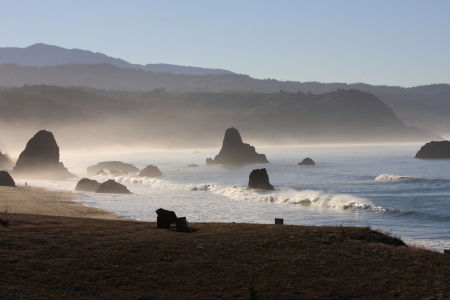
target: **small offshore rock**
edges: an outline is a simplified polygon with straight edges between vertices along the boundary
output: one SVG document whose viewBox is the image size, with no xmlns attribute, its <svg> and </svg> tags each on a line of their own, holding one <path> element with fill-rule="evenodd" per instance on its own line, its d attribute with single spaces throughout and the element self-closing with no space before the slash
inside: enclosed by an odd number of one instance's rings
<svg viewBox="0 0 450 300">
<path fill-rule="evenodd" d="M 144 169 L 139 172 L 138 176 L 145 177 L 157 177 L 162 176 L 162 172 L 158 169 L 158 167 L 152 165 L 148 165 L 148 166 L 144 168 Z"/>
<path fill-rule="evenodd" d="M 272 190 L 275 188 L 270 184 L 269 179 L 267 172 L 265 168 L 261 168 L 263 169 L 255 169 L 250 173 L 248 187 L 252 189 L 257 189 Z"/>
<path fill-rule="evenodd" d="M 310 158 L 306 158 L 301 162 L 297 164 L 299 165 L 315 165 L 315 162 Z"/>
<path fill-rule="evenodd" d="M 93 180 L 86 178 L 82 178 L 77 184 L 75 188 L 75 190 L 80 191 L 87 191 L 94 192 L 99 188 L 100 184 L 100 183 L 95 180 Z"/>
<path fill-rule="evenodd" d="M 96 193 L 106 193 L 123 194 L 127 194 L 131 193 L 127 188 L 127 187 L 119 183 L 118 183 L 114 180 L 111 179 L 107 181 L 102 183 L 95 192 Z"/>
</svg>

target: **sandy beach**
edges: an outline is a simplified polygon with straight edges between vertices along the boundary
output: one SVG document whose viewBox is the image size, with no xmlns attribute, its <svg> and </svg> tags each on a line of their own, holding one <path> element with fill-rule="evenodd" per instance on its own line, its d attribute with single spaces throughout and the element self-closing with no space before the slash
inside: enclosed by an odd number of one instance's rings
<svg viewBox="0 0 450 300">
<path fill-rule="evenodd" d="M 0 212 L 32 214 L 59 216 L 105 219 L 115 219 L 119 218 L 114 213 L 101 209 L 85 206 L 83 203 L 74 201 L 73 197 L 77 194 L 75 193 L 60 191 L 54 191 L 43 189 L 45 188 L 20 186 L 14 187 L 6 187 L 2 186 L 0 189 Z"/>
</svg>

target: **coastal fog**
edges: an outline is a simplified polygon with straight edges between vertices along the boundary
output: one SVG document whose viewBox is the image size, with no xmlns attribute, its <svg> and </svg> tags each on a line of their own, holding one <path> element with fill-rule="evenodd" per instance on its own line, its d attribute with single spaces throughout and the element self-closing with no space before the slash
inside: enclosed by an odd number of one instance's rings
<svg viewBox="0 0 450 300">
<path fill-rule="evenodd" d="M 387 143 L 416 142 L 421 143 L 443 138 L 425 129 L 407 127 L 383 101 L 369 93 L 355 90 L 341 90 L 320 94 L 284 92 L 272 93 L 237 92 L 209 93 L 171 93 L 162 88 L 146 92 L 117 91 L 49 86 L 42 85 L 3 89 L 0 93 L 0 105 L 6 109 L 1 110 L 0 126 L 4 128 L 0 141 L 0 151 L 9 153 L 12 158 L 17 157 L 27 142 L 37 131 L 44 129 L 53 132 L 59 146 L 65 151 L 98 152 L 135 151 L 151 149 L 165 149 L 169 150 L 181 148 L 198 149 L 221 146 L 225 129 L 235 127 L 241 132 L 244 142 L 254 145 L 275 146 L 285 145 Z"/>
</svg>

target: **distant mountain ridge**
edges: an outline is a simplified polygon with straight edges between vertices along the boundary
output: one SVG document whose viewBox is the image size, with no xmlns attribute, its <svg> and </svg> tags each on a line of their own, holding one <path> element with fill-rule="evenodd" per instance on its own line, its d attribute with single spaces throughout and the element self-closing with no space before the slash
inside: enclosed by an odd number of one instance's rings
<svg viewBox="0 0 450 300">
<path fill-rule="evenodd" d="M 280 81 L 272 79 L 254 79 L 247 75 L 228 73 L 218 74 L 206 69 L 168 65 L 151 65 L 154 71 L 146 71 L 144 66 L 130 64 L 124 60 L 112 58 L 102 54 L 78 49 L 68 50 L 63 48 L 41 44 L 37 44 L 26 48 L 0 48 L 0 87 L 20 87 L 24 85 L 55 85 L 65 87 L 88 87 L 98 89 L 138 91 L 150 91 L 156 89 L 163 89 L 169 92 L 194 92 L 211 93 L 230 92 L 275 93 L 281 91 L 321 94 L 343 89 L 354 89 L 371 93 L 387 104 L 407 126 L 427 129 L 450 140 L 450 84 L 434 84 L 407 88 L 396 86 L 376 86 L 363 83 L 331 83 Z M 23 54 L 32 48 L 35 58 Z M 53 54 L 50 58 L 46 55 L 38 54 L 39 51 Z M 7 53 L 16 53 L 23 53 L 16 56 Z M 32 62 L 40 66 L 29 66 Z M 63 65 L 62 62 L 71 62 Z"/>
<path fill-rule="evenodd" d="M 68 49 L 56 46 L 39 43 L 25 48 L 10 47 L 0 48 L 0 64 L 11 63 L 23 66 L 35 66 L 40 67 L 73 64 L 109 64 L 121 68 L 128 68 L 141 69 L 147 71 L 159 73 L 186 74 L 194 75 L 219 74 L 234 74 L 233 72 L 220 69 L 215 69 L 187 66 L 182 66 L 167 64 L 150 64 L 144 65 L 127 63 L 129 62 L 118 58 L 114 58 L 101 53 L 95 53 L 91 51 L 78 49 Z"/>
</svg>

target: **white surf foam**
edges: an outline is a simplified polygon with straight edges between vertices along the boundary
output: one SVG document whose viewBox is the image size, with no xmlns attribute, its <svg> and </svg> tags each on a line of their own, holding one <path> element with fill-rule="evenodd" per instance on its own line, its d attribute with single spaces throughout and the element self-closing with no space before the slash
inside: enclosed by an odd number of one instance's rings
<svg viewBox="0 0 450 300">
<path fill-rule="evenodd" d="M 380 181 L 404 181 L 408 180 L 421 181 L 421 180 L 428 181 L 445 181 L 450 180 L 450 179 L 446 178 L 433 178 L 417 177 L 407 176 L 388 174 L 379 174 L 375 179 L 375 180 Z"/>
<path fill-rule="evenodd" d="M 240 201 L 266 202 L 282 204 L 299 204 L 320 207 L 338 209 L 348 209 L 352 208 L 359 209 L 370 209 L 374 207 L 371 201 L 367 199 L 347 194 L 332 194 L 321 191 L 308 190 L 298 191 L 290 189 L 283 189 L 272 192 L 242 188 L 237 188 L 213 188 L 212 191 L 232 199 Z"/>
<path fill-rule="evenodd" d="M 377 181 L 395 181 L 408 180 L 421 179 L 415 177 L 405 176 L 389 174 L 380 174 L 374 179 Z"/>
<path fill-rule="evenodd" d="M 215 194 L 221 195 L 233 200 L 240 201 L 245 201 L 284 204 L 298 204 L 319 207 L 337 209 L 357 209 L 366 210 L 368 209 L 379 210 L 383 208 L 374 206 L 372 202 L 368 199 L 347 194 L 332 194 L 321 191 L 307 190 L 299 191 L 287 188 L 271 191 L 255 190 L 244 187 L 230 186 L 221 186 L 213 184 L 193 184 L 185 185 L 172 183 L 159 178 L 153 178 L 122 175 L 117 176 L 109 175 L 96 175 L 91 178 L 102 182 L 112 178 L 118 182 L 149 185 L 153 188 L 176 190 L 203 191 L 209 191 Z"/>
</svg>

